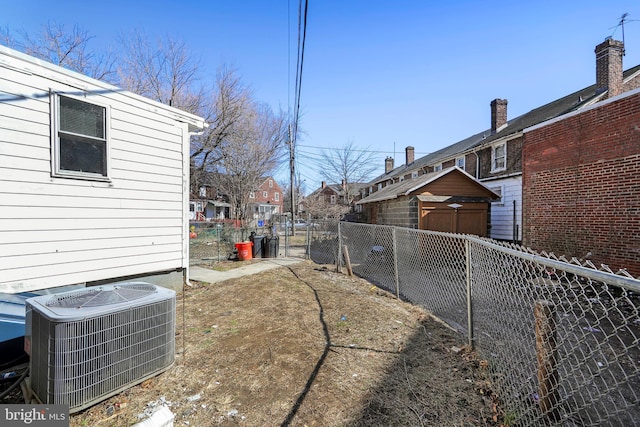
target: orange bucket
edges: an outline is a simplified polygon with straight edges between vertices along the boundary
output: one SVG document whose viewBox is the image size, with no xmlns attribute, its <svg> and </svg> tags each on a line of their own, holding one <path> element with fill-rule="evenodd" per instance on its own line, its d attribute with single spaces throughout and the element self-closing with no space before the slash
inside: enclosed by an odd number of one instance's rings
<svg viewBox="0 0 640 427">
<path fill-rule="evenodd" d="M 253 242 L 248 241 L 250 242 L 240 242 L 235 244 L 236 249 L 237 247 L 238 252 L 239 260 L 243 261 L 244 260 L 251 260 L 252 258 L 252 248 Z"/>
</svg>

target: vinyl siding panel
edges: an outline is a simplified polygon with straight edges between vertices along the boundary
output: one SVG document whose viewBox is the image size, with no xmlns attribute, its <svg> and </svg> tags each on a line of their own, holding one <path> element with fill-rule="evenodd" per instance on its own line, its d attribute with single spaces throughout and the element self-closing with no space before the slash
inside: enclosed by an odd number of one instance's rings
<svg viewBox="0 0 640 427">
<path fill-rule="evenodd" d="M 120 91 L 105 84 L 10 52 L 2 47 L 0 53 L 0 291 L 25 291 L 186 268 L 188 264 L 187 218 L 188 148 L 187 124 L 180 120 L 180 111 Z M 108 123 L 110 182 L 51 177 L 50 119 L 50 90 L 82 97 L 111 109 Z"/>
<path fill-rule="evenodd" d="M 522 180 L 521 176 L 517 176 L 498 180 L 487 181 L 483 182 L 488 188 L 500 187 L 502 190 L 502 198 L 500 203 L 495 202 L 491 204 L 491 222 L 490 237 L 494 239 L 514 241 L 514 200 L 515 202 L 515 214 L 517 229 L 517 235 L 515 240 L 520 241 L 522 229 Z"/>
</svg>

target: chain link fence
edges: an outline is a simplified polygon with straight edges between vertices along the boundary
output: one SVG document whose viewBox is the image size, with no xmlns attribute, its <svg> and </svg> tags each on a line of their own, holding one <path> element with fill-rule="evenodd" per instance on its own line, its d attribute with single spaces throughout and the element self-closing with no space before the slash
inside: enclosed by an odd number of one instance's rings
<svg viewBox="0 0 640 427">
<path fill-rule="evenodd" d="M 190 224 L 189 253 L 190 263 L 195 264 L 206 262 L 218 262 L 237 259 L 236 243 L 249 241 L 258 236 L 257 242 L 260 246 L 270 244 L 278 249 L 278 254 L 284 250 L 285 239 L 279 223 L 263 222 L 260 226 L 244 227 L 237 226 L 234 222 L 202 222 Z M 274 253 L 269 256 L 274 258 Z"/>
<path fill-rule="evenodd" d="M 590 263 L 556 257 L 552 254 L 539 254 L 520 246 L 469 236 L 376 225 L 335 222 L 318 225 L 309 234 L 309 256 L 314 262 L 342 264 L 348 258 L 354 273 L 401 297 L 426 308 L 458 331 L 486 362 L 486 366 L 505 413 L 505 422 L 512 426 L 640 426 L 640 282 L 624 272 L 614 273 L 603 266 L 599 269 Z"/>
<path fill-rule="evenodd" d="M 280 256 L 293 257 L 305 257 L 308 252 L 308 232 L 313 233 L 320 225 L 316 222 L 307 223 L 307 219 L 297 219 L 293 227 L 290 215 L 282 215 L 273 215 L 269 220 L 252 220 L 249 225 L 240 226 L 235 220 L 224 221 L 194 222 L 190 223 L 189 252 L 190 261 L 192 265 L 210 262 L 218 262 L 236 259 L 236 243 L 242 242 L 253 241 L 254 257 L 260 258 L 260 253 L 269 258 Z M 261 247 L 269 245 L 269 253 L 262 252 Z"/>
</svg>

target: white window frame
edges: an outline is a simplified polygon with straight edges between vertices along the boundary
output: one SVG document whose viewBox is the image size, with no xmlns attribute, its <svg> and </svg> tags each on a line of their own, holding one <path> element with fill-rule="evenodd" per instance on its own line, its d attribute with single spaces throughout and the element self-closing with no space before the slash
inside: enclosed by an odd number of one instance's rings
<svg viewBox="0 0 640 427">
<path fill-rule="evenodd" d="M 337 199 L 335 194 L 332 194 L 330 197 L 330 204 L 336 204 Z"/>
<path fill-rule="evenodd" d="M 255 192 L 253 191 L 252 190 L 249 194 L 249 198 L 251 199 L 255 199 Z"/>
<path fill-rule="evenodd" d="M 273 186 L 273 180 L 270 179 L 268 182 L 269 189 L 270 188 L 274 187 Z"/>
<path fill-rule="evenodd" d="M 52 108 L 52 113 L 50 119 L 51 132 L 52 162 L 52 168 L 51 172 L 52 176 L 56 177 L 98 181 L 110 181 L 111 172 L 110 141 L 110 129 L 111 125 L 110 114 L 110 106 L 93 100 L 90 101 L 85 98 L 50 91 L 50 100 Z M 104 174 L 100 173 L 78 171 L 76 170 L 67 170 L 61 168 L 61 160 L 60 135 L 61 133 L 74 136 L 80 139 L 98 142 L 103 142 L 105 146 L 104 153 L 105 170 Z M 91 135 L 77 134 L 61 131 L 60 126 L 60 118 L 61 114 L 60 101 L 63 97 L 95 106 L 100 107 L 104 109 L 104 138 L 99 138 Z"/>
<path fill-rule="evenodd" d="M 411 174 L 411 178 L 417 178 L 418 176 L 418 171 L 413 171 Z"/>
<path fill-rule="evenodd" d="M 506 142 L 502 142 L 504 143 L 493 145 L 491 153 L 491 172 L 498 172 L 506 170 L 507 156 L 507 146 Z M 501 146 L 505 152 L 500 157 L 496 156 L 496 153 Z M 501 162 L 501 165 L 498 163 Z"/>
<path fill-rule="evenodd" d="M 463 156 L 461 157 L 456 158 L 456 166 L 463 170 L 465 169 L 466 162 L 466 158 Z"/>
<path fill-rule="evenodd" d="M 274 194 L 274 199 L 275 201 L 279 201 L 279 194 L 280 193 L 276 192 Z"/>
<path fill-rule="evenodd" d="M 204 198 L 206 198 L 207 193 L 206 188 L 207 187 L 201 186 L 199 190 L 199 197 Z"/>
<path fill-rule="evenodd" d="M 263 198 L 267 198 L 268 197 L 268 193 L 267 191 L 263 191 Z"/>
<path fill-rule="evenodd" d="M 503 185 L 499 185 L 501 186 L 497 186 L 489 187 L 489 189 L 500 196 L 500 199 L 496 200 L 492 200 L 492 205 L 497 206 L 504 206 L 504 192 L 505 186 Z"/>
<path fill-rule="evenodd" d="M 441 163 L 434 165 L 434 172 L 438 172 L 442 171 L 442 163 Z"/>
</svg>

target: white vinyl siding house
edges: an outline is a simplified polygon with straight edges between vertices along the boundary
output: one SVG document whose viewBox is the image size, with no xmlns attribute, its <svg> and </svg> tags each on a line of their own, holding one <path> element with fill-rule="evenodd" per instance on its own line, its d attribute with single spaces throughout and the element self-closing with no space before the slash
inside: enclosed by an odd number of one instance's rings
<svg viewBox="0 0 640 427">
<path fill-rule="evenodd" d="M 491 209 L 490 214 L 491 218 L 490 237 L 494 239 L 513 241 L 521 241 L 522 221 L 522 175 L 495 180 L 481 180 L 483 184 L 501 196 L 500 200 L 491 203 Z M 514 219 L 514 211 L 515 213 L 515 222 Z"/>
<path fill-rule="evenodd" d="M 205 128 L 203 119 L 4 47 L 0 45 L 0 292 L 20 292 L 76 284 L 115 281 L 134 276 L 139 280 L 178 272 L 181 280 L 188 268 L 189 164 L 190 135 Z"/>
</svg>

